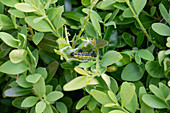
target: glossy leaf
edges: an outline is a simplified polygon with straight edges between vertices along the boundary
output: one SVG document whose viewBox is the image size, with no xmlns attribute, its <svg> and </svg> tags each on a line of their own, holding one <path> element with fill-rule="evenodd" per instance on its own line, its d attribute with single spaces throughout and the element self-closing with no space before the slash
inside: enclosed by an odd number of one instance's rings
<svg viewBox="0 0 170 113">
<path fill-rule="evenodd" d="M 26 95 L 30 93 L 31 93 L 32 90 L 30 89 L 25 89 L 18 87 L 13 87 L 9 89 L 7 89 L 4 93 L 4 95 L 7 97 L 17 97 Z"/>
<path fill-rule="evenodd" d="M 15 16 L 16 17 L 21 18 L 25 18 L 25 14 L 21 11 L 13 8 L 9 9 L 8 11 L 10 14 Z"/>
<path fill-rule="evenodd" d="M 32 86 L 32 84 L 26 81 L 26 76 L 24 75 L 20 75 L 18 79 L 17 80 L 17 84 L 18 82 L 19 86 L 26 88 L 28 88 Z"/>
<path fill-rule="evenodd" d="M 126 33 L 122 33 L 124 34 L 122 35 L 124 40 L 129 46 L 134 47 L 133 40 L 133 36 L 131 34 L 124 32 Z"/>
</svg>

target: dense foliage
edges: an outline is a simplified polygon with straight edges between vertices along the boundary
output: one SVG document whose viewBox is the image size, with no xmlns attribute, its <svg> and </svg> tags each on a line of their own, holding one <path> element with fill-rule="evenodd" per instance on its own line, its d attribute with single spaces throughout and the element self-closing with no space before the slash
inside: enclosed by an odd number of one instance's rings
<svg viewBox="0 0 170 113">
<path fill-rule="evenodd" d="M 0 0 L 0 88 L 1 92 L 0 101 L 0 112 L 3 113 L 84 113 L 165 113 L 170 113 L 170 21 L 170 0 Z"/>
</svg>

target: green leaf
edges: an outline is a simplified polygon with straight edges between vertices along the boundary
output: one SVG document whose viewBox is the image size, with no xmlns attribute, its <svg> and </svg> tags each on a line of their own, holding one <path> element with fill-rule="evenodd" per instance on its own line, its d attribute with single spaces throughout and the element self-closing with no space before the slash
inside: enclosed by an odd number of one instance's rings
<svg viewBox="0 0 170 113">
<path fill-rule="evenodd" d="M 22 62 L 15 64 L 10 61 L 8 61 L 6 62 L 0 66 L 0 72 L 2 72 L 8 74 L 19 74 L 24 72 L 28 70 L 28 68 L 26 64 L 24 63 L 26 62 Z"/>
<path fill-rule="evenodd" d="M 90 93 L 98 102 L 104 105 L 109 103 L 113 103 L 111 99 L 110 99 L 108 95 L 103 92 L 96 90 L 92 89 Z"/>
<path fill-rule="evenodd" d="M 34 89 L 36 94 L 41 98 L 44 97 L 45 93 L 46 93 L 45 82 L 43 78 L 41 77 L 34 85 Z"/>
<path fill-rule="evenodd" d="M 145 65 L 145 67 L 147 71 L 152 77 L 157 78 L 163 78 L 164 76 L 164 71 L 163 66 L 162 68 L 159 64 L 159 62 L 155 61 L 148 61 Z"/>
<path fill-rule="evenodd" d="M 70 12 L 65 12 L 63 15 L 68 18 L 76 21 L 80 22 L 80 19 L 84 17 L 84 15 L 76 11 L 68 11 Z"/>
<path fill-rule="evenodd" d="M 144 33 L 142 32 L 141 32 L 137 33 L 137 35 L 136 44 L 138 48 L 143 44 L 144 38 Z"/>
<path fill-rule="evenodd" d="M 116 62 L 116 65 L 119 67 L 121 67 L 131 62 L 131 56 L 125 53 L 121 53 L 121 54 L 123 57 L 120 61 Z"/>
<path fill-rule="evenodd" d="M 129 46 L 134 47 L 133 40 L 133 36 L 131 34 L 124 32 L 126 33 L 122 33 L 124 34 L 122 35 L 124 40 Z"/>
<path fill-rule="evenodd" d="M 35 109 L 36 113 L 41 113 L 45 110 L 46 106 L 46 103 L 43 101 L 41 101 L 37 103 L 35 107 Z"/>
<path fill-rule="evenodd" d="M 4 93 L 4 95 L 7 97 L 17 97 L 26 95 L 32 92 L 32 89 L 25 89 L 18 87 L 13 87 L 9 89 L 7 89 Z"/>
<path fill-rule="evenodd" d="M 94 37 L 98 37 L 97 33 L 95 29 L 91 23 L 89 22 L 87 22 L 85 27 L 85 31 L 89 36 Z M 84 23 L 84 18 L 82 18 L 80 20 L 82 26 Z"/>
<path fill-rule="evenodd" d="M 22 107 L 32 107 L 33 106 L 38 102 L 39 98 L 34 96 L 30 96 L 26 98 L 25 98 L 22 103 L 21 106 Z"/>
<path fill-rule="evenodd" d="M 61 16 L 64 11 L 64 6 L 61 6 L 57 8 L 58 12 L 58 13 L 55 17 L 53 21 L 54 25 L 56 28 L 56 30 L 58 30 L 67 22 L 61 17 L 63 16 Z"/>
<path fill-rule="evenodd" d="M 86 105 L 88 101 L 89 101 L 91 96 L 90 95 L 86 95 L 88 96 L 85 96 L 79 100 L 77 104 L 76 103 L 76 108 L 77 110 L 80 109 L 85 105 Z"/>
<path fill-rule="evenodd" d="M 108 94 L 110 98 L 111 98 L 114 103 L 117 103 L 118 99 L 117 101 L 116 95 L 111 91 L 108 91 Z"/>
<path fill-rule="evenodd" d="M 139 15 L 141 11 L 142 11 L 145 6 L 147 2 L 147 0 L 133 0 L 132 2 L 135 10 L 137 14 L 138 15 Z"/>
<path fill-rule="evenodd" d="M 45 113 L 53 113 L 53 111 L 50 105 L 48 104 L 46 104 L 46 107 L 44 111 L 42 112 Z"/>
<path fill-rule="evenodd" d="M 166 21 L 167 22 L 168 22 L 170 26 L 170 14 L 169 16 L 168 12 L 162 3 L 159 4 L 159 9 L 161 14 Z"/>
<path fill-rule="evenodd" d="M 57 110 L 61 113 L 68 113 L 68 111 L 66 105 L 62 102 L 56 102 L 56 106 Z"/>
<path fill-rule="evenodd" d="M 41 33 L 37 33 L 32 37 L 33 39 L 33 41 L 37 46 L 42 39 L 43 39 L 44 35 L 44 33 L 43 33 L 39 32 Z"/>
<path fill-rule="evenodd" d="M 156 96 L 161 99 L 164 100 L 165 99 L 163 94 L 159 88 L 154 85 L 150 84 L 152 85 L 149 85 L 149 88 L 155 95 Z"/>
<path fill-rule="evenodd" d="M 18 47 L 18 42 L 13 36 L 9 34 L 4 32 L 0 32 L 0 39 L 2 39 L 7 45 L 11 47 L 16 48 Z M 1 17 L 0 16 L 0 18 L 1 18 Z"/>
<path fill-rule="evenodd" d="M 41 32 L 52 32 L 52 28 L 50 26 L 47 22 L 47 21 L 44 20 L 44 19 L 40 21 L 35 24 L 33 21 L 34 19 L 38 17 L 39 16 L 29 16 L 25 18 L 25 21 L 34 29 Z"/>
<path fill-rule="evenodd" d="M 48 75 L 46 79 L 46 83 L 47 83 L 52 79 L 56 72 L 59 66 L 59 62 L 55 61 L 51 63 L 47 66 Z"/>
<path fill-rule="evenodd" d="M 92 111 L 96 108 L 97 104 L 97 101 L 93 98 L 91 97 L 87 104 L 87 108 L 91 111 Z"/>
<path fill-rule="evenodd" d="M 96 21 L 102 22 L 102 18 L 100 16 L 96 11 L 92 10 L 90 14 L 90 16 L 92 16 L 98 20 Z M 82 11 L 87 14 L 90 12 L 90 9 L 87 8 L 83 8 Z"/>
<path fill-rule="evenodd" d="M 114 0 L 121 3 L 126 1 L 124 0 L 116 0 Z"/>
<path fill-rule="evenodd" d="M 10 61 L 13 63 L 18 63 L 22 61 L 26 60 L 27 52 L 26 50 L 22 49 L 14 49 L 16 50 L 12 50 L 9 54 Z"/>
<path fill-rule="evenodd" d="M 10 14 L 15 16 L 16 17 L 21 18 L 25 18 L 25 16 L 24 12 L 22 12 L 14 8 L 10 8 L 8 11 Z"/>
<path fill-rule="evenodd" d="M 63 89 L 66 91 L 70 91 L 80 89 L 84 87 L 90 83 L 90 82 L 93 78 L 90 76 L 80 76 L 76 78 L 70 81 L 70 82 L 65 85 L 64 85 Z"/>
<path fill-rule="evenodd" d="M 26 82 L 27 81 L 31 83 L 35 83 L 40 79 L 41 75 L 41 74 L 36 73 L 32 75 L 28 75 L 26 78 Z"/>
<path fill-rule="evenodd" d="M 125 18 L 130 18 L 134 17 L 134 16 L 131 10 L 129 9 L 131 8 L 126 8 L 123 13 L 122 16 Z"/>
<path fill-rule="evenodd" d="M 13 23 L 9 17 L 3 14 L 0 14 L 0 30 L 9 30 L 14 28 L 14 27 Z"/>
<path fill-rule="evenodd" d="M 154 108 L 152 108 L 147 105 L 143 102 L 142 101 L 141 108 L 141 113 L 148 113 L 146 112 L 151 113 L 155 113 L 154 110 Z"/>
<path fill-rule="evenodd" d="M 113 51 L 107 51 L 109 52 L 105 53 L 101 61 L 100 65 L 104 67 L 105 67 L 117 62 L 122 59 L 122 55 L 121 54 L 117 52 L 112 50 Z"/>
<path fill-rule="evenodd" d="M 26 81 L 26 76 L 24 75 L 20 75 L 16 82 L 22 87 L 27 88 L 31 87 L 32 85 L 32 84 Z"/>
<path fill-rule="evenodd" d="M 113 110 L 108 113 L 126 113 L 124 111 L 118 110 Z"/>
<path fill-rule="evenodd" d="M 97 5 L 98 10 L 99 9 L 106 10 L 110 10 L 114 9 L 113 4 L 117 1 L 111 0 L 106 0 L 104 1 L 100 1 Z"/>
<path fill-rule="evenodd" d="M 155 23 L 153 24 L 152 25 L 152 29 L 159 34 L 165 36 L 170 36 L 170 27 L 164 24 L 160 23 Z"/>
<path fill-rule="evenodd" d="M 84 70 L 76 66 L 74 69 L 76 72 L 82 75 L 88 75 L 88 73 Z"/>
<path fill-rule="evenodd" d="M 81 0 L 81 3 L 85 6 L 86 6 L 90 5 L 91 1 L 92 0 Z"/>
<path fill-rule="evenodd" d="M 151 16 L 155 16 L 154 15 L 156 11 L 156 7 L 154 6 L 153 5 L 150 9 L 150 12 Z"/>
<path fill-rule="evenodd" d="M 135 93 L 135 86 L 133 85 L 131 85 L 127 82 L 123 82 L 122 87 L 121 85 L 120 95 L 122 106 L 125 106 L 129 104 L 133 97 Z"/>
<path fill-rule="evenodd" d="M 138 51 L 138 55 L 142 58 L 146 60 L 148 60 L 153 61 L 154 59 L 154 57 L 150 51 L 146 49 L 141 49 L 139 50 Z"/>
<path fill-rule="evenodd" d="M 0 2 L 1 2 L 5 5 L 10 7 L 14 7 L 15 4 L 21 2 L 18 0 L 0 0 Z"/>
<path fill-rule="evenodd" d="M 15 8 L 23 12 L 33 12 L 37 11 L 34 7 L 27 3 L 17 3 L 16 5 L 15 3 Z"/>
<path fill-rule="evenodd" d="M 24 97 L 17 97 L 19 98 L 15 98 L 12 102 L 12 105 L 17 108 L 22 109 L 26 109 L 22 107 L 21 106 L 22 101 L 26 98 Z"/>
<path fill-rule="evenodd" d="M 46 79 L 48 74 L 46 68 L 40 67 L 38 67 L 35 71 L 35 73 L 41 74 L 41 75 L 44 79 L 45 80 Z"/>
<path fill-rule="evenodd" d="M 168 107 L 164 101 L 160 99 L 153 95 L 149 94 L 144 94 L 146 95 L 143 95 L 142 99 L 144 102 L 144 103 L 153 108 L 161 109 L 168 108 Z"/>
<path fill-rule="evenodd" d="M 143 76 L 145 71 L 144 65 L 139 65 L 133 62 L 131 63 L 129 63 L 123 70 L 122 75 L 121 73 L 121 77 L 123 80 L 132 81 L 136 81 L 140 80 Z"/>
<path fill-rule="evenodd" d="M 94 15 L 90 15 L 90 17 L 92 24 L 97 32 L 98 32 L 99 36 L 101 36 L 101 28 L 99 23 L 97 19 Z"/>
<path fill-rule="evenodd" d="M 49 93 L 46 98 L 47 98 L 48 101 L 55 101 L 63 97 L 63 93 L 58 91 L 54 91 L 50 93 Z"/>
</svg>

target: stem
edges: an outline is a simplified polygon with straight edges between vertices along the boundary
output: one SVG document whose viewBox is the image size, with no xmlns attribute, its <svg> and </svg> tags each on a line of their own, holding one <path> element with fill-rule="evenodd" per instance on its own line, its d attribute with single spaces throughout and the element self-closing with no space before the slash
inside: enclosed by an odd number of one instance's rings
<svg viewBox="0 0 170 113">
<path fill-rule="evenodd" d="M 116 102 L 116 106 L 120 109 L 124 111 L 126 113 L 130 113 L 125 109 L 122 107 L 124 106 L 121 106 L 117 103 Z"/>
<path fill-rule="evenodd" d="M 34 5 L 32 4 L 33 7 L 43 16 L 45 16 L 45 20 L 48 22 L 51 27 L 53 31 L 57 36 L 57 37 L 61 38 L 61 37 L 55 29 L 55 28 L 51 22 L 46 14 L 45 14 L 38 8 Z"/>
<path fill-rule="evenodd" d="M 142 29 L 142 30 L 146 36 L 147 38 L 152 44 L 161 49 L 165 48 L 159 45 L 154 41 L 151 39 L 151 37 L 147 32 L 140 20 L 138 16 L 133 9 L 130 4 L 127 0 L 125 0 L 125 1 L 129 7 L 133 14 L 135 19 L 136 19 L 138 23 Z"/>
<path fill-rule="evenodd" d="M 34 73 L 32 69 L 30 64 L 26 58 L 25 61 L 29 67 L 30 73 L 33 74 Z"/>
<path fill-rule="evenodd" d="M 91 12 L 92 12 L 92 10 L 97 2 L 99 1 L 97 0 L 95 0 L 91 5 L 90 10 L 88 14 L 85 18 L 85 20 L 81 29 L 79 33 L 76 37 L 76 39 L 72 46 L 74 49 L 80 37 L 83 32 L 87 22 L 88 22 L 89 17 Z"/>
<path fill-rule="evenodd" d="M 47 16 L 46 16 L 45 20 L 49 23 L 52 28 L 53 32 L 56 33 L 57 37 L 61 38 L 61 37 L 55 29 L 53 25 Z"/>
</svg>

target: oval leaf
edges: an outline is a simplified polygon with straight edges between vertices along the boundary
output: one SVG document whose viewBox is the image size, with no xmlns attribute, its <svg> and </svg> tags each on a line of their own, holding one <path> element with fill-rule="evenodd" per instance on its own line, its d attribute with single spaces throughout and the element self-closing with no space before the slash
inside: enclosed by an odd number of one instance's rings
<svg viewBox="0 0 170 113">
<path fill-rule="evenodd" d="M 153 108 L 162 109 L 167 108 L 168 107 L 164 101 L 160 99 L 153 95 L 149 94 L 144 94 L 146 95 L 143 95 L 142 99 L 144 102 L 144 103 Z"/>
<path fill-rule="evenodd" d="M 89 95 L 87 96 L 85 96 L 79 100 L 76 106 L 76 108 L 77 110 L 81 108 L 85 105 L 86 105 L 88 101 L 89 101 L 91 96 Z"/>
<path fill-rule="evenodd" d="M 52 30 L 50 26 L 47 22 L 47 21 L 44 20 L 44 19 L 40 21 L 35 24 L 33 21 L 34 19 L 38 17 L 39 16 L 29 16 L 25 18 L 25 21 L 33 28 L 38 31 L 43 32 L 52 32 Z"/>
<path fill-rule="evenodd" d="M 70 91 L 80 89 L 86 86 L 87 84 L 88 86 L 88 82 L 89 84 L 92 79 L 92 77 L 90 76 L 86 77 L 88 76 L 80 76 L 72 80 L 63 87 L 65 91 Z"/>
<path fill-rule="evenodd" d="M 26 98 L 25 98 L 21 104 L 21 107 L 32 107 L 33 106 L 38 102 L 39 98 L 34 96 L 30 96 Z"/>
<path fill-rule="evenodd" d="M 16 5 L 15 3 L 15 8 L 23 12 L 33 12 L 38 11 L 36 9 L 29 4 L 27 3 L 17 3 Z"/>
<path fill-rule="evenodd" d="M 147 71 L 152 77 L 156 78 L 160 78 L 164 77 L 164 71 L 163 66 L 162 68 L 159 64 L 159 62 L 155 61 L 148 61 L 145 65 L 145 67 Z"/>
<path fill-rule="evenodd" d="M 16 48 L 18 47 L 18 42 L 13 36 L 9 34 L 4 32 L 0 32 L 0 37 L 7 45 L 11 47 Z"/>
<path fill-rule="evenodd" d="M 54 91 L 50 93 L 47 95 L 47 100 L 51 101 L 55 101 L 63 97 L 63 93 L 58 91 Z"/>
<path fill-rule="evenodd" d="M 167 26 L 167 25 L 160 23 L 156 23 L 152 24 L 152 29 L 159 34 L 165 36 L 170 36 L 170 27 Z"/>
<path fill-rule="evenodd" d="M 9 57 L 12 63 L 18 63 L 26 59 L 27 53 L 27 51 L 23 49 L 15 49 L 17 50 L 12 50 L 9 55 Z"/>
<path fill-rule="evenodd" d="M 15 64 L 10 61 L 8 61 L 6 62 L 0 66 L 0 72 L 2 72 L 8 74 L 19 74 L 24 72 L 28 70 L 28 68 L 26 64 L 24 63 L 26 62 L 22 62 Z"/>
<path fill-rule="evenodd" d="M 35 109 L 36 113 L 41 113 L 45 110 L 46 106 L 46 103 L 43 101 L 41 101 L 37 103 L 35 107 Z"/>
<path fill-rule="evenodd" d="M 133 62 L 131 63 L 129 63 L 123 70 L 122 75 L 121 73 L 121 77 L 123 80 L 132 81 L 137 81 L 141 79 L 142 78 L 145 71 L 144 65 L 141 65 L 141 66 Z"/>
<path fill-rule="evenodd" d="M 153 61 L 154 59 L 154 57 L 150 51 L 146 49 L 142 49 L 138 51 L 138 55 L 142 58 L 146 60 L 148 60 Z"/>
<path fill-rule="evenodd" d="M 122 59 L 122 55 L 119 53 L 115 51 L 107 51 L 109 52 L 105 53 L 101 61 L 100 65 L 104 67 L 105 67 L 117 62 Z"/>
</svg>

